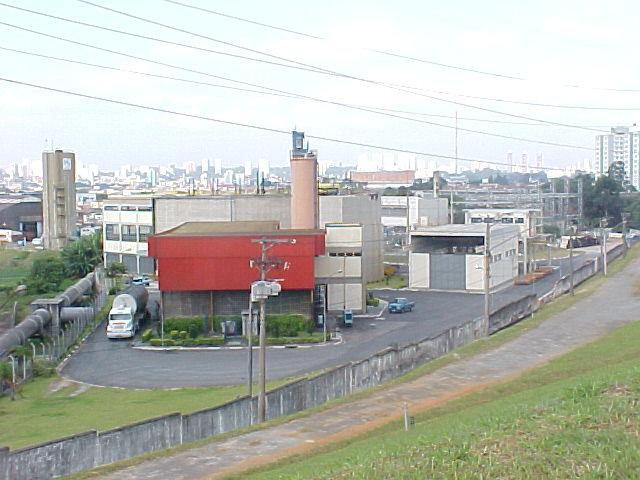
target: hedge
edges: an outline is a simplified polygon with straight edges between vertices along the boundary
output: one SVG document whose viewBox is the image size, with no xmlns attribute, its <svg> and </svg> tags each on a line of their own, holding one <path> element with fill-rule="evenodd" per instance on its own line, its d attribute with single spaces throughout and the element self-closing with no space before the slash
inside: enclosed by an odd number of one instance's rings
<svg viewBox="0 0 640 480">
<path fill-rule="evenodd" d="M 267 345 L 283 345 L 302 344 L 319 343 L 323 341 L 323 334 L 319 333 L 320 334 L 307 335 L 303 336 L 289 337 L 267 338 Z"/>
<path fill-rule="evenodd" d="M 164 320 L 164 333 L 176 331 L 179 333 L 185 331 L 186 331 L 191 338 L 195 338 L 202 334 L 205 327 L 206 321 L 203 317 L 196 316 L 192 317 L 177 317 L 169 318 Z"/>
<path fill-rule="evenodd" d="M 280 315 L 267 315 L 266 321 L 267 323 L 267 335 L 270 337 L 297 337 L 301 331 L 307 334 L 313 333 L 314 328 L 314 324 L 312 320 L 306 318 L 302 315 L 296 314 L 284 314 Z"/>
<path fill-rule="evenodd" d="M 200 337 L 196 338 L 189 338 L 181 340 L 174 340 L 169 338 L 165 338 L 164 342 L 164 346 L 220 346 L 224 345 L 224 338 L 220 337 Z M 162 346 L 162 340 L 159 338 L 154 338 L 149 341 L 150 345 L 155 347 Z"/>
</svg>

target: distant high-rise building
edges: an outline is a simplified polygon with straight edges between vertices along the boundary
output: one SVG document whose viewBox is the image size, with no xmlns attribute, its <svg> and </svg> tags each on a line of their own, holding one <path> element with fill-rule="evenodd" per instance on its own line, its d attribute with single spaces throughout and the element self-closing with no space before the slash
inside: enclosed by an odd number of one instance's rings
<svg viewBox="0 0 640 480">
<path fill-rule="evenodd" d="M 536 168 L 539 172 L 540 171 L 543 169 L 543 154 L 542 152 L 538 152 L 536 158 Z"/>
<path fill-rule="evenodd" d="M 514 170 L 513 156 L 513 152 L 508 150 L 506 160 L 507 158 L 507 163 L 509 166 L 509 170 L 512 174 Z"/>
<path fill-rule="evenodd" d="M 631 185 L 637 189 L 640 189 L 640 128 L 635 126 L 631 127 L 613 127 L 610 134 L 597 135 L 595 145 L 595 171 L 596 175 L 606 175 L 611 165 L 617 162 L 622 162 L 624 165 L 624 182 Z"/>
<path fill-rule="evenodd" d="M 217 175 L 221 175 L 222 173 L 222 160 L 218 158 L 217 157 L 214 161 L 214 174 Z"/>
<path fill-rule="evenodd" d="M 270 167 L 268 159 L 258 159 L 258 171 L 261 179 L 264 175 L 264 179 L 268 177 L 270 172 Z"/>
<path fill-rule="evenodd" d="M 196 169 L 196 163 L 192 161 L 189 161 L 184 164 L 185 173 L 188 175 L 191 175 L 195 173 Z"/>
<path fill-rule="evenodd" d="M 244 164 L 244 173 L 245 177 L 250 177 L 252 174 L 252 164 L 251 160 L 247 160 Z"/>
<path fill-rule="evenodd" d="M 208 174 L 209 172 L 210 166 L 210 162 L 208 158 L 201 160 L 201 173 L 204 174 Z"/>
<path fill-rule="evenodd" d="M 76 236 L 76 202 L 75 179 L 75 154 L 59 150 L 52 152 L 43 152 L 43 212 L 44 228 L 43 235 L 45 248 L 53 250 L 61 250 L 71 238 Z"/>
</svg>

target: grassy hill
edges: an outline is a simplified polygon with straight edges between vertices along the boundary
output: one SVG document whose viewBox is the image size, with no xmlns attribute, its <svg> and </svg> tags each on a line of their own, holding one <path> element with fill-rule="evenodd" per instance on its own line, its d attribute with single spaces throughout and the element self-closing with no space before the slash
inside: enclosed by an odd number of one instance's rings
<svg viewBox="0 0 640 480">
<path fill-rule="evenodd" d="M 571 478 L 637 478 L 640 466 L 640 323 L 634 323 L 616 331 L 606 337 L 559 358 L 517 379 L 458 399 L 416 417 L 416 425 L 407 432 L 396 422 L 354 440 L 322 448 L 314 455 L 284 460 L 279 464 L 241 477 L 256 479 L 405 479 Z"/>
</svg>

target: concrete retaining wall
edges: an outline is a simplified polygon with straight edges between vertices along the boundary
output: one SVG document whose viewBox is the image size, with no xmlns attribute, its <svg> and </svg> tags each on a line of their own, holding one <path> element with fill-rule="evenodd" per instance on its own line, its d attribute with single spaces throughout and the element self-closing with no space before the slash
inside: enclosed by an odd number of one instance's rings
<svg viewBox="0 0 640 480">
<path fill-rule="evenodd" d="M 149 452 L 165 449 L 247 427 L 256 420 L 257 398 L 242 397 L 226 404 L 185 415 L 176 413 L 100 433 L 89 432 L 15 451 L 0 448 L 0 480 L 43 479 L 67 475 L 129 458 Z M 375 386 L 409 371 L 419 365 L 443 355 L 482 336 L 483 318 L 476 318 L 439 334 L 401 348 L 391 347 L 379 352 L 364 360 L 339 366 L 313 378 L 304 378 L 267 393 L 267 418 L 271 419 L 301 411 L 350 394 L 358 390 Z M 530 295 L 503 307 L 491 314 L 489 328 L 492 333 L 508 326 L 531 314 L 546 302 L 569 290 L 569 277 L 565 276 L 559 280 L 551 291 L 539 299 L 534 295 Z M 588 262 L 574 272 L 574 287 L 593 275 L 598 271 L 597 261 Z M 619 256 L 623 251 L 620 245 L 609 252 L 610 261 Z"/>
</svg>

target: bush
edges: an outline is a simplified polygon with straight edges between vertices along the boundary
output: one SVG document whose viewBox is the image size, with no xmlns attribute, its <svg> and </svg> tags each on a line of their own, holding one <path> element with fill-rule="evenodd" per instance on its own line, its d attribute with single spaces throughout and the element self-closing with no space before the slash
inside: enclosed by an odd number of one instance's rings
<svg viewBox="0 0 640 480">
<path fill-rule="evenodd" d="M 224 345 L 224 338 L 220 337 L 200 337 L 189 341 L 192 345 L 207 346 L 220 346 Z"/>
<path fill-rule="evenodd" d="M 55 373 L 55 365 L 51 362 L 46 361 L 42 360 L 35 360 L 33 364 L 33 375 L 37 377 L 52 377 Z"/>
<path fill-rule="evenodd" d="M 151 339 L 153 335 L 153 331 L 150 329 L 148 329 L 144 331 L 141 337 L 142 341 L 145 342 L 149 342 Z"/>
<path fill-rule="evenodd" d="M 165 333 L 175 331 L 181 332 L 186 331 L 191 338 L 195 338 L 203 332 L 204 322 L 202 317 L 175 317 L 173 318 L 165 319 L 164 324 L 164 329 Z"/>
<path fill-rule="evenodd" d="M 107 270 L 106 269 L 107 276 L 112 278 L 118 275 L 126 273 L 126 268 L 124 264 L 120 262 L 114 262 L 108 265 Z"/>
<path fill-rule="evenodd" d="M 170 333 L 170 337 L 175 340 L 177 340 L 179 337 L 179 331 L 177 330 L 171 330 Z"/>
<path fill-rule="evenodd" d="M 154 347 L 162 346 L 162 339 L 158 338 L 151 338 L 149 342 L 151 346 L 156 346 Z M 175 345 L 175 341 L 171 339 L 165 339 L 164 342 L 164 346 L 173 346 Z"/>
<path fill-rule="evenodd" d="M 183 340 L 188 338 L 189 334 L 187 331 L 180 331 L 179 334 L 180 338 L 183 339 Z"/>
<path fill-rule="evenodd" d="M 309 334 L 313 333 L 314 326 L 313 321 L 298 314 L 291 314 L 287 315 L 267 315 L 267 335 L 270 337 L 296 337 L 300 331 Z"/>
<path fill-rule="evenodd" d="M 289 337 L 267 338 L 267 345 L 283 345 L 300 344 L 319 343 L 323 341 L 323 336 L 322 332 L 317 334 L 293 337 Z"/>
<path fill-rule="evenodd" d="M 115 295 L 119 292 L 118 291 L 117 287 L 111 287 L 109 290 L 108 294 L 111 295 Z"/>
<path fill-rule="evenodd" d="M 366 303 L 368 306 L 372 306 L 377 307 L 379 304 L 379 299 L 374 297 L 367 297 Z"/>
</svg>

